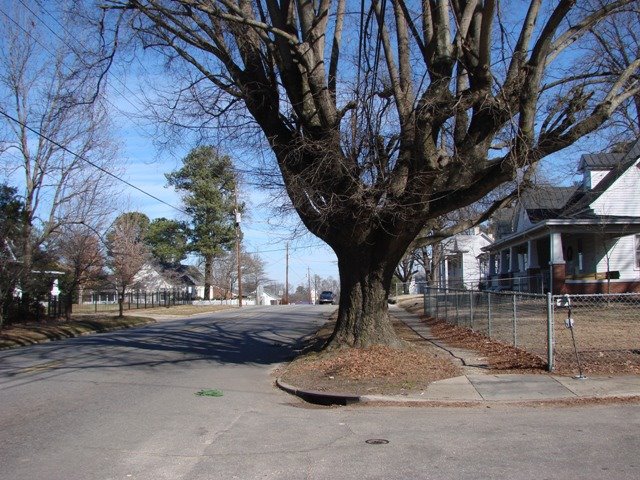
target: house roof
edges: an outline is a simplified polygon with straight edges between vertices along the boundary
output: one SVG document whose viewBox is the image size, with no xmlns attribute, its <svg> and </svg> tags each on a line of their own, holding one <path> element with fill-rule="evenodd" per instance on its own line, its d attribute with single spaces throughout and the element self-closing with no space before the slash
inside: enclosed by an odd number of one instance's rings
<svg viewBox="0 0 640 480">
<path fill-rule="evenodd" d="M 585 155 L 581 159 L 580 168 L 594 168 L 606 166 L 609 171 L 593 189 L 585 190 L 577 186 L 563 187 L 548 185 L 540 185 L 521 194 L 519 207 L 524 208 L 533 226 L 526 230 L 535 229 L 536 225 L 545 223 L 558 221 L 564 225 L 568 222 L 583 220 L 588 222 L 596 220 L 610 223 L 614 219 L 601 217 L 595 214 L 591 208 L 592 203 L 596 200 L 613 185 L 616 180 L 640 158 L 640 139 L 629 145 L 626 153 L 613 153 Z M 502 240 L 515 234 L 513 225 L 514 219 L 514 212 L 511 207 L 497 212 L 494 218 L 497 226 L 496 237 Z"/>
<path fill-rule="evenodd" d="M 597 154 L 586 154 L 581 157 L 578 168 L 578 171 L 589 170 L 608 170 L 613 168 L 621 162 L 625 155 L 624 153 L 599 153 Z"/>
<path fill-rule="evenodd" d="M 178 265 L 165 266 L 162 270 L 170 275 L 178 275 L 186 283 L 191 283 L 194 285 L 204 285 L 204 277 L 198 268 L 192 265 L 188 265 L 178 264 Z"/>
<path fill-rule="evenodd" d="M 597 165 L 605 165 L 604 160 L 610 161 L 617 160 L 600 182 L 592 190 L 587 190 L 577 187 L 562 187 L 544 186 L 537 190 L 527 192 L 521 196 L 520 203 L 525 209 L 533 225 L 523 231 L 518 232 L 508 231 L 504 232 L 491 247 L 483 250 L 488 251 L 495 248 L 502 248 L 506 245 L 515 244 L 523 238 L 534 238 L 542 234 L 549 227 L 575 228 L 577 231 L 597 225 L 613 234 L 625 232 L 628 234 L 640 232 L 640 217 L 602 216 L 597 214 L 591 209 L 591 205 L 619 179 L 624 172 L 637 162 L 640 157 L 640 139 L 631 145 L 625 154 L 600 154 L 582 157 L 581 164 L 588 157 L 586 161 L 593 161 L 591 165 L 596 165 L 596 160 L 601 162 Z"/>
<path fill-rule="evenodd" d="M 522 194 L 521 202 L 522 206 L 526 210 L 530 220 L 534 223 L 546 219 L 558 217 L 562 210 L 575 193 L 578 187 L 577 186 L 563 187 L 548 185 L 541 185 Z"/>
<path fill-rule="evenodd" d="M 640 158 L 640 139 L 638 139 L 615 165 L 612 166 L 610 170 L 598 184 L 595 188 L 586 191 L 582 190 L 578 190 L 568 202 L 560 216 L 562 218 L 593 218 L 594 215 L 589 206 L 599 197 L 612 186 L 614 182 Z M 619 155 L 617 154 L 608 154 L 611 155 Z"/>
</svg>

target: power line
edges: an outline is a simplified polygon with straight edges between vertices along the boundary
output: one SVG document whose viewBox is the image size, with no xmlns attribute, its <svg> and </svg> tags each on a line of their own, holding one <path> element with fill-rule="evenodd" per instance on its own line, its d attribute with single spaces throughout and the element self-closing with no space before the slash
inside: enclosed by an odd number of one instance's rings
<svg viewBox="0 0 640 480">
<path fill-rule="evenodd" d="M 17 124 L 54 145 L 78 159 L 83 161 L 109 176 L 124 184 L 149 197 L 175 210 L 184 214 L 188 214 L 187 212 L 169 203 L 133 184 L 121 178 L 109 171 L 80 155 L 74 152 L 48 136 L 36 130 L 0 109 L 0 114 Z"/>
<path fill-rule="evenodd" d="M 23 0 L 18 0 L 36 19 L 77 56 L 81 56 L 81 54 L 61 36 L 44 20 L 26 4 Z M 39 0 L 35 0 L 38 5 L 69 37 L 74 39 L 79 46 L 82 47 L 79 40 L 68 30 L 66 26 L 59 21 Z M 112 85 L 108 78 L 112 78 L 117 82 L 129 93 L 140 102 L 141 101 L 137 94 L 130 89 L 124 82 L 117 77 L 105 77 L 105 82 Z M 54 54 L 44 46 L 28 32 L 12 19 L 3 11 L 2 13 L 10 19 L 14 23 L 52 55 Z M 135 109 L 139 111 L 139 106 L 135 105 L 130 99 L 121 92 L 114 88 L 118 96 L 124 100 Z M 131 121 L 132 119 L 109 100 L 110 99 L 104 99 Z"/>
</svg>

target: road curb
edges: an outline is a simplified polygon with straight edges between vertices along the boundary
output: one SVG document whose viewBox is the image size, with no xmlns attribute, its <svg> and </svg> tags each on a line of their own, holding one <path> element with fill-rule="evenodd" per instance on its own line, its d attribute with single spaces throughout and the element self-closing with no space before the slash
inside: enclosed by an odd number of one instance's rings
<svg viewBox="0 0 640 480">
<path fill-rule="evenodd" d="M 565 404 L 582 404 L 597 403 L 609 401 L 640 401 L 640 395 L 636 393 L 619 394 L 581 395 L 570 397 L 518 398 L 495 400 L 475 400 L 460 398 L 456 399 L 430 398 L 419 398 L 408 396 L 368 395 L 360 395 L 301 389 L 285 382 L 277 377 L 276 382 L 277 387 L 290 394 L 296 396 L 309 403 L 328 406 L 333 405 L 339 405 L 343 406 L 357 404 L 367 405 L 446 407 L 475 407 L 484 406 L 488 407 L 501 405 L 508 406 L 539 406 Z"/>
<path fill-rule="evenodd" d="M 279 378 L 276 379 L 276 384 L 279 388 L 288 393 L 296 396 L 310 403 L 321 405 L 342 405 L 344 406 L 361 402 L 362 397 L 358 395 L 337 393 L 333 392 L 326 392 L 301 389 L 286 383 Z"/>
</svg>

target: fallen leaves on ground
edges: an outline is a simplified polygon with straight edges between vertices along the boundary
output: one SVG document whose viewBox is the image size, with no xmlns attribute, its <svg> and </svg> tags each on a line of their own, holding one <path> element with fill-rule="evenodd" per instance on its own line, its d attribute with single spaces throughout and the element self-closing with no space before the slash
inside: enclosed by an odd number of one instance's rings
<svg viewBox="0 0 640 480">
<path fill-rule="evenodd" d="M 476 352 L 485 359 L 489 369 L 497 373 L 542 373 L 546 367 L 546 362 L 539 357 L 523 350 L 488 338 L 484 335 L 465 327 L 456 326 L 431 317 L 422 317 L 422 321 L 429 326 L 432 336 L 447 345 L 467 349 Z"/>
<path fill-rule="evenodd" d="M 425 341 L 416 343 L 418 336 L 402 322 L 394 320 L 393 325 L 397 335 L 404 341 L 404 347 L 399 348 L 377 345 L 366 348 L 345 348 L 327 351 L 311 352 L 296 359 L 282 372 L 278 372 L 283 381 L 302 389 L 357 394 L 385 394 L 414 392 L 424 390 L 431 382 L 460 375 L 462 370 L 450 361 L 448 353 Z M 332 331 L 331 325 L 327 325 L 317 334 L 316 341 Z"/>
</svg>

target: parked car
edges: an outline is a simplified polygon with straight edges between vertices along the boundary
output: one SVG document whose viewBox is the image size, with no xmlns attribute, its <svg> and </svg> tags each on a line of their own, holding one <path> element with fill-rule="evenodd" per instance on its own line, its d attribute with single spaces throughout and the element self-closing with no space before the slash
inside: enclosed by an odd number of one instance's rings
<svg viewBox="0 0 640 480">
<path fill-rule="evenodd" d="M 331 304 L 333 305 L 335 301 L 335 296 L 333 292 L 329 291 L 322 291 L 320 295 L 318 300 L 318 304 Z"/>
</svg>

